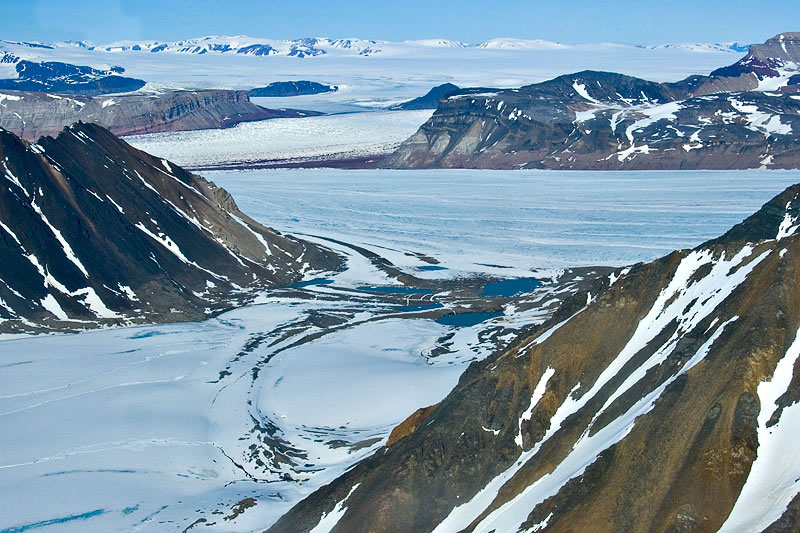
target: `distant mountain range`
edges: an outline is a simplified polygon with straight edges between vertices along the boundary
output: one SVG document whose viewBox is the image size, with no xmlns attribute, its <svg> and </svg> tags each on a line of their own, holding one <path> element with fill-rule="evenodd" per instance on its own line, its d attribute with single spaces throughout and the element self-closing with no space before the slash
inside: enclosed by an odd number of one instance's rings
<svg viewBox="0 0 800 533">
<path fill-rule="evenodd" d="M 489 358 L 469 366 L 452 392 L 436 406 L 422 406 L 394 431 L 387 445 L 335 480 L 305 498 L 268 530 L 275 533 L 292 532 L 523 532 L 795 532 L 800 530 L 800 464 L 797 460 L 800 335 L 800 234 L 800 185 L 794 185 L 724 235 L 691 250 L 676 251 L 656 261 L 616 271 L 566 302 L 552 319 Z"/>
<path fill-rule="evenodd" d="M 673 83 L 659 83 L 608 72 L 588 71 L 560 76 L 552 80 L 515 89 L 467 89 L 447 94 L 430 120 L 394 154 L 387 165 L 400 168 L 460 167 L 473 168 L 638 169 L 705 169 L 800 168 L 800 33 L 787 33 L 750 47 L 749 53 L 735 64 Z"/>
<path fill-rule="evenodd" d="M 404 48 L 477 48 L 491 50 L 524 50 L 587 47 L 598 45 L 570 45 L 541 40 L 530 40 L 506 38 L 493 39 L 479 44 L 472 44 L 446 39 L 429 39 L 402 41 L 398 42 L 352 38 L 347 39 L 307 38 L 288 40 L 256 38 L 245 36 L 207 36 L 198 38 L 175 41 L 123 41 L 101 45 L 86 41 L 70 41 L 47 44 L 26 42 L 0 41 L 15 45 L 36 48 L 56 48 L 73 47 L 94 51 L 193 54 L 237 54 L 255 56 L 270 56 L 279 55 L 301 58 L 318 56 L 333 53 L 367 56 L 383 53 L 389 53 Z M 662 48 L 682 48 L 698 51 L 723 51 L 742 52 L 747 51 L 748 45 L 732 43 L 686 43 L 644 46 L 639 47 L 655 49 Z M 614 45 L 633 47 L 637 45 Z"/>
<path fill-rule="evenodd" d="M 31 144 L 0 128 L 0 301 L 0 332 L 29 332 L 74 330 L 103 325 L 196 320 L 250 301 L 262 289 L 295 281 L 309 270 L 336 268 L 341 260 L 334 253 L 265 228 L 240 212 L 227 191 L 168 162 L 135 149 L 97 125 L 78 123 L 65 129 L 56 138 L 44 137 Z"/>
</svg>

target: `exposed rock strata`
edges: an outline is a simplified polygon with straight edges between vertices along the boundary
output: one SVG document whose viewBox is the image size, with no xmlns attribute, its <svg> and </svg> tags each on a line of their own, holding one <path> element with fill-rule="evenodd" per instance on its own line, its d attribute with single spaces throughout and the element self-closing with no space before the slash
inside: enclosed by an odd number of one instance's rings
<svg viewBox="0 0 800 533">
<path fill-rule="evenodd" d="M 36 92 L 0 91 L 0 127 L 29 140 L 34 140 L 43 135 L 56 135 L 66 126 L 78 121 L 97 123 L 119 136 L 169 131 L 223 128 L 242 122 L 275 118 L 308 116 L 306 112 L 290 110 L 272 110 L 261 107 L 251 102 L 245 91 L 216 90 L 197 91 L 169 91 L 158 94 L 134 94 L 99 97 L 67 96 Z"/>
<path fill-rule="evenodd" d="M 338 90 L 337 86 L 318 83 L 311 81 L 301 80 L 299 81 L 294 81 L 274 82 L 264 87 L 251 89 L 248 94 L 252 97 L 285 97 L 320 94 L 323 93 L 334 92 Z"/>
<path fill-rule="evenodd" d="M 436 109 L 438 106 L 442 97 L 448 94 L 459 90 L 459 87 L 451 83 L 446 83 L 434 87 L 424 95 L 404 103 L 393 106 L 391 109 L 406 110 Z"/>
</svg>

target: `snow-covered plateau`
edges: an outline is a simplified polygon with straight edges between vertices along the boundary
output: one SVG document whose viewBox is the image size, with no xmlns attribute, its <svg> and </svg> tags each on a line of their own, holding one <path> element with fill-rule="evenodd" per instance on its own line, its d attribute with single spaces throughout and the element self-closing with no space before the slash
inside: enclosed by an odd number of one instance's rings
<svg viewBox="0 0 800 533">
<path fill-rule="evenodd" d="M 487 356 L 494 347 L 511 340 L 516 328 L 543 320 L 538 310 L 506 305 L 504 314 L 467 327 L 453 327 L 416 313 L 422 308 L 453 305 L 445 293 L 408 295 L 400 306 L 362 288 L 397 284 L 352 244 L 387 259 L 404 271 L 422 278 L 451 278 L 456 275 L 557 276 L 560 268 L 573 265 L 622 264 L 655 258 L 671 249 L 695 245 L 736 223 L 797 178 L 790 172 L 579 173 L 528 172 L 272 170 L 210 173 L 209 177 L 231 192 L 243 210 L 258 220 L 327 245 L 348 256 L 348 268 L 339 274 L 316 274 L 316 284 L 265 292 L 256 304 L 201 322 L 0 340 L 0 531 L 59 530 L 182 531 L 195 522 L 210 531 L 261 531 L 302 498 L 384 444 L 391 428 L 419 407 L 436 403 L 448 393 L 470 361 Z"/>
</svg>

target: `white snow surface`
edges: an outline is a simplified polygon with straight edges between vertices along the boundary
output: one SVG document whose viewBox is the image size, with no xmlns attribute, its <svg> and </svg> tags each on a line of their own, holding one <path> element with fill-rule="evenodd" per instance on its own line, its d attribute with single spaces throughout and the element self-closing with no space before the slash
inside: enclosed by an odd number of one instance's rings
<svg viewBox="0 0 800 533">
<path fill-rule="evenodd" d="M 266 527 L 300 498 L 342 473 L 346 467 L 373 451 L 394 426 L 419 407 L 418 402 L 436 403 L 454 386 L 466 363 L 428 365 L 419 352 L 449 329 L 430 321 L 390 320 L 372 323 L 280 353 L 251 385 L 251 368 L 264 354 L 256 351 L 236 360 L 237 353 L 251 334 L 270 331 L 321 303 L 272 299 L 267 295 L 261 303 L 200 323 L 130 328 L 68 335 L 2 340 L 0 418 L 0 529 L 30 528 L 50 520 L 61 531 L 112 530 L 181 531 L 203 512 L 221 509 L 226 515 L 241 498 L 255 497 L 259 504 L 234 521 L 219 521 L 216 531 L 248 531 Z M 308 456 L 301 462 L 314 464 L 298 481 L 282 481 L 280 472 L 272 474 L 246 462 L 254 420 L 261 420 L 262 412 L 280 427 L 281 437 Z M 370 439 L 374 442 L 357 451 L 324 443 L 338 438 L 353 443 Z M 218 384 L 220 370 L 233 360 L 234 376 Z M 41 494 L 59 493 L 60 497 L 42 500 Z"/>
<path fill-rule="evenodd" d="M 601 103 L 590 96 L 586 88 L 585 84 L 581 84 L 576 81 L 573 82 L 573 87 L 578 94 L 583 98 L 593 103 L 598 104 Z"/>
<path fill-rule="evenodd" d="M 772 115 L 759 110 L 758 106 L 745 104 L 739 101 L 734 98 L 730 98 L 731 105 L 736 110 L 746 116 L 747 126 L 750 130 L 763 132 L 765 136 L 774 135 L 786 135 L 792 133 L 792 128 L 790 124 L 783 124 L 778 115 Z"/>
<path fill-rule="evenodd" d="M 358 487 L 361 484 L 355 484 L 351 489 L 347 496 L 342 501 L 338 502 L 332 511 L 324 515 L 323 516 L 320 521 L 309 533 L 329 533 L 338 522 L 344 514 L 346 510 L 345 504 L 347 500 Z"/>
</svg>

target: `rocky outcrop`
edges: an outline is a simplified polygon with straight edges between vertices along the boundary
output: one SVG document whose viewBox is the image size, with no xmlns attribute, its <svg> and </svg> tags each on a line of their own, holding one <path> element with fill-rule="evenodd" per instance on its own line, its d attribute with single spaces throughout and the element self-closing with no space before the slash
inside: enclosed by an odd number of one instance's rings
<svg viewBox="0 0 800 533">
<path fill-rule="evenodd" d="M 657 83 L 612 73 L 587 71 L 559 77 L 546 82 L 509 90 L 489 89 L 458 91 L 443 99 L 433 116 L 387 160 L 386 166 L 398 168 L 460 167 L 468 168 L 632 169 L 693 169 L 800 168 L 797 88 L 800 89 L 794 59 L 800 52 L 797 34 L 786 34 L 753 47 L 750 54 L 734 65 L 718 70 L 707 76 L 693 76 L 676 83 Z"/>
<path fill-rule="evenodd" d="M 102 325 L 195 320 L 246 302 L 264 288 L 291 283 L 309 269 L 337 268 L 339 257 L 316 246 L 263 227 L 239 211 L 229 194 L 215 185 L 172 164 L 135 149 L 97 125 L 77 123 L 54 138 L 46 137 L 32 145 L 0 129 L 0 261 L 0 331 L 61 331 Z"/>
<path fill-rule="evenodd" d="M 267 109 L 252 103 L 245 91 L 219 90 L 198 91 L 168 91 L 157 94 L 138 94 L 97 97 L 66 96 L 34 92 L 0 91 L 0 127 L 32 141 L 42 135 L 56 135 L 66 126 L 78 121 L 97 123 L 119 136 L 171 131 L 223 128 L 243 122 L 268 119 L 307 116 L 309 112 Z"/>
<path fill-rule="evenodd" d="M 319 94 L 338 91 L 337 86 L 323 84 L 311 81 L 302 80 L 298 81 L 273 82 L 265 87 L 255 88 L 249 91 L 250 97 L 286 97 Z"/>
<path fill-rule="evenodd" d="M 451 83 L 445 83 L 432 88 L 429 92 L 422 96 L 413 99 L 407 102 L 393 106 L 391 109 L 402 110 L 436 109 L 444 95 L 460 90 L 459 87 Z"/>
<path fill-rule="evenodd" d="M 454 390 L 417 429 L 303 500 L 269 530 L 274 532 L 311 530 L 324 520 L 326 531 L 549 532 L 666 531 L 797 531 L 800 469 L 795 459 L 800 409 L 800 336 L 800 184 L 788 189 L 727 234 L 706 244 L 612 274 L 602 286 L 574 297 L 573 305 L 506 350 L 469 367 Z"/>
<path fill-rule="evenodd" d="M 439 404 L 434 405 L 419 409 L 392 430 L 387 440 L 386 445 L 388 447 L 411 434 L 435 411 Z"/>
</svg>

